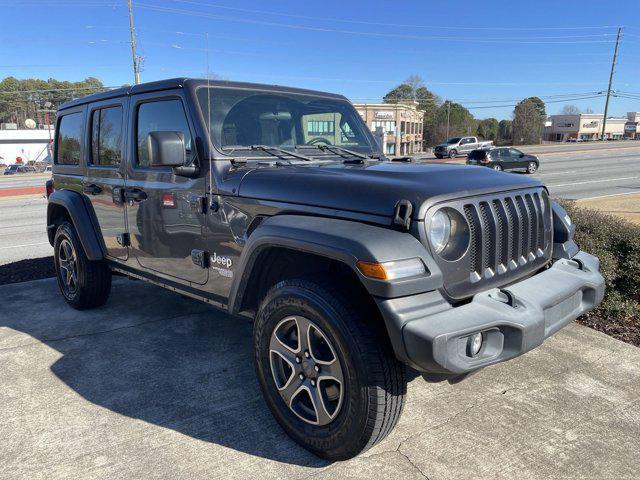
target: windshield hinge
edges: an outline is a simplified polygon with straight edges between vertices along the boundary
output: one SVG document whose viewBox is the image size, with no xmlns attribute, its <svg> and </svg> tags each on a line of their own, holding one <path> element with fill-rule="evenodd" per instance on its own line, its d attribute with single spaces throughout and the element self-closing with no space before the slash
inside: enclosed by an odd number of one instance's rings
<svg viewBox="0 0 640 480">
<path fill-rule="evenodd" d="M 413 212 L 413 207 L 410 201 L 404 199 L 396 202 L 394 213 L 394 217 L 392 223 L 393 226 L 406 230 L 410 229 L 412 210 Z"/>
</svg>

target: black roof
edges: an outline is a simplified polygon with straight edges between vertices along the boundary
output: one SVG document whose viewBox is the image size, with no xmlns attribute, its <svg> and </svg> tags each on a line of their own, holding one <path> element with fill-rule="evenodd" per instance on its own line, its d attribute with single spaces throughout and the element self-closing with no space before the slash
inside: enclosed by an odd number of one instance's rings
<svg viewBox="0 0 640 480">
<path fill-rule="evenodd" d="M 65 109 L 88 103 L 129 95 L 157 91 L 182 88 L 188 85 L 194 86 L 210 85 L 211 87 L 244 89 L 263 90 L 275 92 L 304 94 L 321 96 L 338 99 L 346 99 L 341 95 L 318 91 L 284 86 L 220 80 L 192 79 L 180 77 L 118 88 L 71 100 L 59 106 L 59 110 Z"/>
</svg>

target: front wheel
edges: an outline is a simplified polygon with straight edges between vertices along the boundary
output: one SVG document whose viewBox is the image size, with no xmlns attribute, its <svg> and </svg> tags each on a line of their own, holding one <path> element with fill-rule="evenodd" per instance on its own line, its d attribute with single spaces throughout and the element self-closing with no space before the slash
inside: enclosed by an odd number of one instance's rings
<svg viewBox="0 0 640 480">
<path fill-rule="evenodd" d="M 270 290 L 261 304 L 254 326 L 254 340 L 256 371 L 264 397 L 274 416 L 286 432 L 297 442 L 320 457 L 334 461 L 351 458 L 382 440 L 395 426 L 402 411 L 406 389 L 404 366 L 395 359 L 382 339 L 375 334 L 369 323 L 376 319 L 347 299 L 338 290 L 306 280 L 282 281 Z"/>
<path fill-rule="evenodd" d="M 454 149 L 450 151 L 448 155 L 450 157 L 448 158 L 453 158 L 457 156 L 457 150 Z"/>
<path fill-rule="evenodd" d="M 537 162 L 530 162 L 528 165 L 527 169 L 527 173 L 530 174 L 532 174 L 536 172 L 538 168 L 538 165 L 535 163 Z"/>
<path fill-rule="evenodd" d="M 57 228 L 54 243 L 54 259 L 57 281 L 60 290 L 67 303 L 75 309 L 82 310 L 102 306 L 106 301 L 110 293 L 112 273 L 104 261 L 91 261 L 87 258 L 74 227 L 69 222 L 64 222 Z"/>
<path fill-rule="evenodd" d="M 494 170 L 499 171 L 503 171 L 503 167 L 500 165 L 494 165 L 493 168 Z"/>
</svg>

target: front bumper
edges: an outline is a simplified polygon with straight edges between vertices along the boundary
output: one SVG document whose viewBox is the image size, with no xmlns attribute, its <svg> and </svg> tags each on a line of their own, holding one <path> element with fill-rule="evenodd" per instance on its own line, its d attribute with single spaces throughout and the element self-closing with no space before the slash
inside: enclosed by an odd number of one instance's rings
<svg viewBox="0 0 640 480">
<path fill-rule="evenodd" d="M 420 371 L 452 375 L 464 374 L 486 366 L 511 359 L 532 349 L 582 314 L 592 309 L 602 301 L 604 293 L 604 280 L 599 271 L 599 259 L 587 253 L 579 252 L 571 259 L 559 259 L 548 269 L 534 276 L 501 289 L 492 289 L 475 295 L 470 303 L 457 307 L 441 307 L 434 297 L 418 295 L 402 299 L 400 303 L 380 302 L 379 306 L 387 323 L 400 327 L 398 338 L 402 343 L 401 359 Z M 481 331 L 484 337 L 483 345 L 477 356 L 471 357 L 467 349 L 468 336 Z"/>
</svg>

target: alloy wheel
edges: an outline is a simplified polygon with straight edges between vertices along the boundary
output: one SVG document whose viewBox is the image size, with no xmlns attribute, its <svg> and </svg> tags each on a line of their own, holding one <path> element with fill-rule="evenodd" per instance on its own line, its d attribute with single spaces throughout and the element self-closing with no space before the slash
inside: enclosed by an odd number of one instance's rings
<svg viewBox="0 0 640 480">
<path fill-rule="evenodd" d="M 59 274 L 63 289 L 64 294 L 69 297 L 73 297 L 78 290 L 78 279 L 77 256 L 72 243 L 67 238 L 63 238 L 58 247 L 58 260 Z"/>
<path fill-rule="evenodd" d="M 270 340 L 269 351 L 271 371 L 275 385 L 282 399 L 288 407 L 298 418 L 312 425 L 323 426 L 332 422 L 338 414 L 342 405 L 344 394 L 344 380 L 343 371 L 335 350 L 328 338 L 318 326 L 306 318 L 299 316 L 289 316 L 280 321 L 273 330 Z"/>
<path fill-rule="evenodd" d="M 530 162 L 528 167 L 528 171 L 529 173 L 533 173 L 537 170 L 537 166 L 535 162 Z"/>
</svg>

